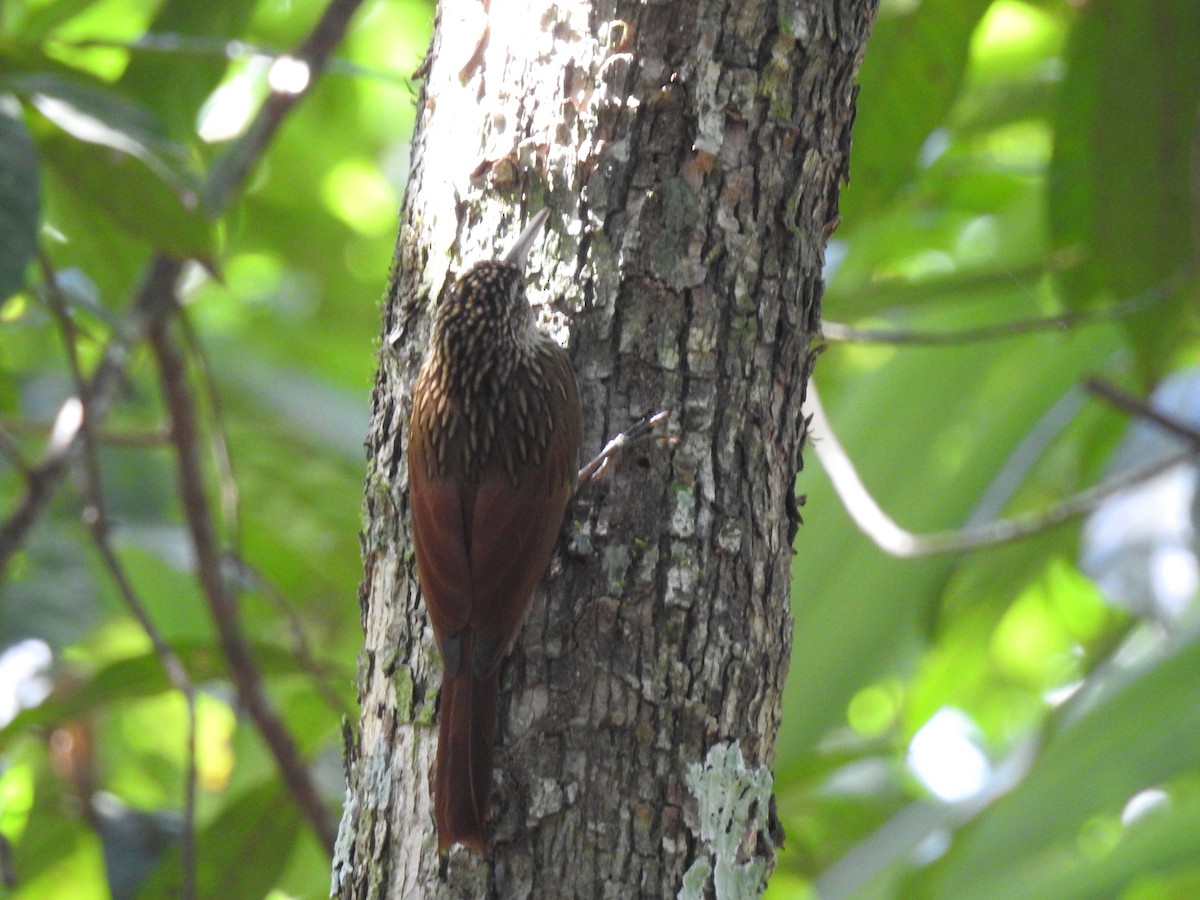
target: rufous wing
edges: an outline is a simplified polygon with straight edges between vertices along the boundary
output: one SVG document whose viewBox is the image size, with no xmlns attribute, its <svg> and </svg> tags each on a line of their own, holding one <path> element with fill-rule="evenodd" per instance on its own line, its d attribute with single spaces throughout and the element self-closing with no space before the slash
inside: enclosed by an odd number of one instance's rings
<svg viewBox="0 0 1200 900">
<path fill-rule="evenodd" d="M 421 438 L 414 433 L 409 452 L 409 496 L 412 517 L 414 550 L 425 603 L 444 659 L 447 655 L 446 641 L 461 632 L 468 622 L 471 608 L 471 568 L 467 550 L 468 535 L 464 509 L 468 501 L 459 482 L 449 475 L 440 475 L 426 462 L 425 449 L 420 443 Z"/>
<path fill-rule="evenodd" d="M 552 382 L 565 377 L 568 401 L 550 433 L 544 451 L 529 464 L 514 467 L 511 474 L 501 462 L 487 468 L 478 486 L 470 517 L 469 562 L 472 575 L 472 599 L 469 624 L 476 637 L 472 655 L 472 669 L 480 676 L 495 665 L 510 645 L 529 604 L 534 589 L 543 576 L 562 524 L 564 513 L 575 484 L 581 427 L 575 384 L 564 355 Z"/>
</svg>

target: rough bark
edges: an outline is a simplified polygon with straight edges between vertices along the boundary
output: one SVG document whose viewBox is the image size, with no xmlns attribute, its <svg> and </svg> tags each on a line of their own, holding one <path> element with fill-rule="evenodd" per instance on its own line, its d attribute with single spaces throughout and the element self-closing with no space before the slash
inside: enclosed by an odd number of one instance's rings
<svg viewBox="0 0 1200 900">
<path fill-rule="evenodd" d="M 775 860 L 770 769 L 790 646 L 790 549 L 799 519 L 793 492 L 804 434 L 801 406 L 819 320 L 823 253 L 847 166 L 857 70 L 877 0 L 594 2 L 562 0 L 525 13 L 522 4 L 491 0 L 491 28 L 480 3 L 458 0 L 440 8 L 413 146 L 412 169 L 385 311 L 366 482 L 359 729 L 348 749 L 349 786 L 334 871 L 333 893 L 342 897 L 738 897 L 758 895 Z M 491 852 L 486 861 L 459 850 L 440 868 L 430 811 L 439 664 L 417 590 L 409 534 L 404 446 L 410 392 L 436 298 L 467 263 L 497 254 L 519 229 L 513 210 L 551 207 L 551 232 L 531 259 L 531 291 L 552 331 L 569 342 L 583 401 L 588 452 L 646 412 L 669 407 L 675 445 L 645 444 L 621 461 L 614 474 L 575 497 L 558 552 L 503 672 Z"/>
</svg>

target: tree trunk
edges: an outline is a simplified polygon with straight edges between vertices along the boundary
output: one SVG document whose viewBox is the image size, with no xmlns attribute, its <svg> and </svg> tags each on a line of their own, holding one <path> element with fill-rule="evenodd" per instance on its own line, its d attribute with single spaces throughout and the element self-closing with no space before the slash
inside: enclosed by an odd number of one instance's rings
<svg viewBox="0 0 1200 900">
<path fill-rule="evenodd" d="M 799 519 L 793 490 L 805 431 L 801 409 L 819 318 L 824 245 L 837 220 L 837 191 L 846 174 L 857 68 L 878 0 L 829 0 L 509 3 L 450 0 L 439 11 L 413 145 L 411 174 L 387 301 L 370 435 L 361 609 L 365 640 L 359 675 L 362 719 L 347 752 L 349 785 L 332 888 L 339 897 L 750 897 L 759 895 L 775 860 L 771 766 L 790 647 L 790 550 Z M 530 258 L 530 291 L 552 333 L 569 340 L 585 415 L 585 457 L 645 413 L 669 408 L 671 442 L 646 442 L 620 459 L 604 480 L 581 488 L 568 511 L 563 539 L 503 672 L 489 857 L 458 850 L 439 861 L 429 803 L 440 665 L 417 587 L 410 538 L 404 453 L 411 384 L 424 349 L 435 299 L 469 263 L 501 254 L 530 213 L 550 207 L 550 230 Z"/>
</svg>

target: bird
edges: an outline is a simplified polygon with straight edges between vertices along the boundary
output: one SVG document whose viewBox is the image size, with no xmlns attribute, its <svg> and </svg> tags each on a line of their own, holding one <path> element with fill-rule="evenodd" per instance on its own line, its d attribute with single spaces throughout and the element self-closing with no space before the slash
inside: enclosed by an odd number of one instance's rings
<svg viewBox="0 0 1200 900">
<path fill-rule="evenodd" d="M 555 546 L 575 484 L 582 431 L 582 409 L 568 352 L 538 327 L 526 294 L 524 267 L 530 248 L 550 214 L 544 209 L 535 215 L 503 258 L 477 263 L 457 280 L 436 308 L 430 342 L 413 388 L 407 450 L 412 536 L 419 584 L 443 664 L 440 696 L 438 749 L 433 782 L 433 807 L 440 854 L 459 844 L 485 854 L 491 797 L 500 664 L 510 647 Z"/>
</svg>

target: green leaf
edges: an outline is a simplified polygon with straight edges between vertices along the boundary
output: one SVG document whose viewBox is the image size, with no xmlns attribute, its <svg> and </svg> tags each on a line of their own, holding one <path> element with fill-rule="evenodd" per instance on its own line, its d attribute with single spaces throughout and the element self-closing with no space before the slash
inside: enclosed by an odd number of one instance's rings
<svg viewBox="0 0 1200 900">
<path fill-rule="evenodd" d="M 268 896 L 285 869 L 304 827 L 294 803 L 278 779 L 270 779 L 248 790 L 223 808 L 221 814 L 197 835 L 198 864 L 197 875 L 197 896 L 202 897 L 256 898 Z M 179 854 L 175 851 L 142 886 L 137 897 L 148 898 L 177 896 L 180 881 Z"/>
<path fill-rule="evenodd" d="M 53 167 L 60 181 L 71 189 L 80 201 L 96 209 L 129 233 L 156 248 L 180 257 L 211 260 L 216 228 L 200 207 L 198 190 L 176 190 L 142 159 L 98 144 L 75 140 L 62 135 L 51 135 L 39 144 L 46 164 Z"/>
<path fill-rule="evenodd" d="M 1049 197 L 1050 222 L 1055 246 L 1082 257 L 1082 265 L 1066 274 L 1062 281 L 1067 301 L 1077 307 L 1108 299 L 1133 296 L 1193 268 L 1196 243 L 1192 186 L 1193 149 L 1200 89 L 1200 5 L 1191 0 L 1097 0 L 1084 6 L 1067 49 L 1067 75 L 1058 105 Z M 1130 321 L 1130 332 L 1144 369 L 1153 373 L 1169 360 L 1169 351 L 1186 333 L 1178 326 L 1189 313 L 1182 298 Z"/>
<path fill-rule="evenodd" d="M 1158 664 L 1133 673 L 1132 681 L 1077 705 L 1084 707 L 1049 737 L 1044 748 L 1019 786 L 960 832 L 949 852 L 922 875 L 921 882 L 929 888 L 915 895 L 952 898 L 1108 896 L 1112 893 L 1060 893 L 1050 889 L 1068 869 L 1081 870 L 1090 862 L 1083 830 L 1095 816 L 1108 816 L 1113 823 L 1115 841 L 1133 838 L 1137 832 L 1124 833 L 1116 818 L 1127 801 L 1138 792 L 1200 766 L 1200 703 L 1200 642 L 1193 642 Z M 1193 830 L 1190 838 L 1156 849 L 1158 858 L 1176 858 L 1198 844 Z M 1114 864 L 1106 877 L 1116 879 L 1128 862 Z M 1114 668 L 1110 682 L 1131 676 Z M 1195 808 L 1180 810 L 1185 819 L 1195 819 Z"/>
<path fill-rule="evenodd" d="M 0 95 L 0 304 L 24 285 L 26 267 L 36 253 L 40 211 L 38 161 L 32 139 L 21 117 L 20 107 L 11 96 Z"/>
<path fill-rule="evenodd" d="M 1066 854 L 1066 859 L 1048 854 L 1032 861 L 1009 880 L 1028 885 L 1036 885 L 1036 889 L 1021 896 L 1061 900 L 1065 898 L 1116 897 L 1136 879 L 1145 880 L 1150 873 L 1170 874 L 1179 869 L 1195 871 L 1196 862 L 1200 857 L 1200 801 L 1193 797 L 1180 803 L 1168 802 L 1167 808 L 1150 811 L 1142 821 L 1135 821 L 1123 834 L 1119 843 L 1107 853 Z M 1156 897 L 1175 897 L 1196 896 L 1196 883 L 1194 875 L 1189 889 L 1144 894 Z"/>
<path fill-rule="evenodd" d="M 1103 364 L 1116 345 L 1116 329 L 1097 326 L 1067 342 L 1048 334 L 1018 341 L 940 348 L 868 349 L 827 354 L 815 375 L 833 426 L 866 484 L 901 527 L 920 533 L 962 526 L 1003 466 L 1020 448 L 1033 422 L 1055 404 L 1077 379 L 1079 373 Z M 784 767 L 810 753 L 829 731 L 845 725 L 847 706 L 856 692 L 889 674 L 908 671 L 926 644 L 941 594 L 959 563 L 953 556 L 908 560 L 891 558 L 854 529 L 815 457 L 809 453 L 797 487 L 809 497 L 793 563 L 795 635 L 777 760 Z M 964 301 L 962 310 L 905 324 L 949 331 L 978 320 L 988 312 Z M 996 301 L 1009 311 L 1022 308 L 1019 292 Z M 1044 543 L 1029 541 L 1016 546 L 1040 557 Z M 1015 559 L 1006 553 L 1004 570 L 1019 568 Z"/>
<path fill-rule="evenodd" d="M 62 130 L 82 141 L 103 145 L 140 158 L 173 184 L 194 189 L 199 174 L 185 145 L 168 137 L 164 123 L 147 108 L 129 100 L 103 81 L 36 56 L 18 57 L 0 56 L 0 85 L 20 97 Z"/>
<path fill-rule="evenodd" d="M 40 39 L 67 21 L 99 4 L 102 0 L 58 0 L 58 2 L 37 5 L 31 4 L 13 4 L 14 8 L 10 14 L 16 20 L 10 23 L 13 31 L 28 40 Z"/>
<path fill-rule="evenodd" d="M 860 74 L 857 118 L 854 126 L 851 183 L 843 193 L 841 208 L 844 217 L 853 220 L 881 208 L 916 174 L 920 148 L 943 120 L 960 92 L 969 52 L 969 38 L 992 0 L 925 0 L 907 15 L 879 17 Z"/>
<path fill-rule="evenodd" d="M 99 300 L 110 313 L 121 308 L 141 280 L 145 263 L 153 249 L 122 229 L 114 228 L 93 204 L 81 202 L 73 185 L 60 177 L 56 167 L 42 165 L 44 197 L 43 219 L 52 233 L 62 236 L 63 240 L 45 241 L 44 247 L 56 270 L 77 269 L 96 285 Z"/>
<path fill-rule="evenodd" d="M 241 36 L 257 5 L 253 0 L 229 0 L 219 3 L 198 3 L 193 0 L 171 0 L 162 6 L 148 30 L 159 44 L 178 39 L 181 44 L 189 38 L 209 38 L 214 52 L 137 53 L 117 84 L 124 94 L 152 110 L 166 123 L 169 133 L 181 139 L 190 139 L 195 132 L 197 115 L 202 104 L 220 81 L 228 66 L 228 58 L 222 45 Z"/>
</svg>

